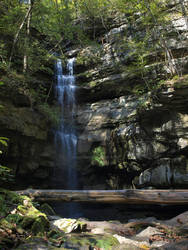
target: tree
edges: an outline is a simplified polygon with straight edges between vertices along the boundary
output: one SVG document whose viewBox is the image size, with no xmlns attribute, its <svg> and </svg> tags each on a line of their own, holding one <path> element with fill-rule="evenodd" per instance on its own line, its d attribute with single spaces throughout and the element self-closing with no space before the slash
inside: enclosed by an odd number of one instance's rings
<svg viewBox="0 0 188 250">
<path fill-rule="evenodd" d="M 33 5 L 34 2 L 30 0 L 27 0 L 28 9 L 27 13 L 28 12 L 26 24 L 26 31 L 25 46 L 25 52 L 23 62 L 23 72 L 25 73 L 27 69 L 28 65 L 28 61 L 27 48 L 29 45 L 29 39 L 30 31 L 31 15 L 32 15 L 31 12 Z"/>
<path fill-rule="evenodd" d="M 16 44 L 18 40 L 19 36 L 19 35 L 21 31 L 24 26 L 24 25 L 27 20 L 27 35 L 29 35 L 30 22 L 31 14 L 32 7 L 31 2 L 31 0 L 28 0 L 30 4 L 29 5 L 28 9 L 25 15 L 23 20 L 20 25 L 16 33 L 14 38 L 12 47 L 10 55 L 9 62 L 11 63 L 15 47 Z M 26 67 L 26 62 L 24 62 L 24 70 Z M 26 58 L 23 60 L 26 61 Z"/>
</svg>

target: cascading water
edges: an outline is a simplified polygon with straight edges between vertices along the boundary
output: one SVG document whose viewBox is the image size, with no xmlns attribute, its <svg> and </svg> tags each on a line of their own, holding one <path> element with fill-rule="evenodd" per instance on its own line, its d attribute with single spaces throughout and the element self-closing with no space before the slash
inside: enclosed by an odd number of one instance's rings
<svg viewBox="0 0 188 250">
<path fill-rule="evenodd" d="M 75 59 L 73 58 L 68 60 L 66 69 L 64 74 L 63 70 L 62 63 L 59 58 L 56 62 L 56 91 L 58 103 L 60 107 L 61 111 L 61 118 L 60 125 L 55 134 L 55 140 L 57 156 L 56 161 L 56 169 L 54 177 L 55 184 L 53 185 L 55 188 L 68 189 L 74 190 L 78 188 L 77 178 L 76 163 L 76 159 L 77 139 L 74 122 L 74 118 L 76 106 L 75 101 L 75 78 L 73 74 L 73 68 Z M 63 208 L 68 211 L 67 214 L 72 217 L 75 216 L 75 211 L 79 208 L 74 204 L 69 204 Z"/>
</svg>

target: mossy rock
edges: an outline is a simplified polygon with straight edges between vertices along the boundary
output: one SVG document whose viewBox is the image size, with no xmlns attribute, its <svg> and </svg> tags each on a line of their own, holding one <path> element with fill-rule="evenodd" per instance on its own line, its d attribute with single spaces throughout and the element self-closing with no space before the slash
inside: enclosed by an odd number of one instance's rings
<svg viewBox="0 0 188 250">
<path fill-rule="evenodd" d="M 35 235 L 43 235 L 45 231 L 47 231 L 49 228 L 49 222 L 44 216 L 40 216 L 36 218 L 31 228 L 32 233 Z"/>
<path fill-rule="evenodd" d="M 52 245 L 59 246 L 63 243 L 61 242 L 65 242 L 66 238 L 65 233 L 58 230 L 51 230 L 51 231 L 47 233 L 48 240 L 49 240 Z M 60 249 L 62 249 L 61 247 Z"/>
<path fill-rule="evenodd" d="M 27 250 L 42 249 L 51 249 L 49 248 L 48 247 L 48 242 L 43 239 L 44 238 L 38 237 L 34 236 L 36 237 L 31 237 L 27 239 L 24 243 L 25 244 L 21 244 L 18 248 L 17 246 L 16 250 Z"/>
<path fill-rule="evenodd" d="M 15 226 L 14 227 L 13 223 L 9 222 L 6 218 L 4 218 L 0 220 L 0 224 L 1 228 L 6 229 L 13 229 Z"/>
<path fill-rule="evenodd" d="M 22 216 L 18 214 L 9 214 L 6 218 L 7 221 L 11 223 L 19 224 L 23 219 L 23 216 Z"/>
<path fill-rule="evenodd" d="M 55 211 L 53 209 L 49 204 L 45 203 L 41 205 L 39 210 L 47 215 L 55 215 Z"/>
<path fill-rule="evenodd" d="M 27 211 L 27 207 L 26 207 L 22 205 L 18 205 L 17 210 L 23 215 L 27 215 L 25 214 L 29 211 Z"/>
<path fill-rule="evenodd" d="M 34 221 L 34 219 L 30 217 L 24 217 L 21 223 L 20 222 L 20 226 L 24 229 L 32 228 L 31 227 Z"/>
<path fill-rule="evenodd" d="M 53 230 L 50 230 L 47 234 L 48 237 L 54 239 L 56 239 L 60 237 L 65 235 L 64 232 L 63 232 L 59 230 L 51 229 Z"/>
<path fill-rule="evenodd" d="M 108 235 L 97 235 L 85 234 L 80 236 L 74 235 L 73 235 L 67 239 L 63 246 L 66 247 L 73 249 L 77 247 L 81 247 L 85 246 L 101 248 L 105 250 L 109 250 L 113 247 L 119 244 L 119 243 L 115 237 Z"/>
<path fill-rule="evenodd" d="M 46 214 L 41 212 L 32 205 L 32 202 L 31 204 L 23 205 L 19 205 L 17 208 L 17 209 L 21 214 L 31 218 L 35 219 L 40 216 L 42 216 L 46 218 L 47 220 L 47 218 Z"/>
<path fill-rule="evenodd" d="M 0 220 L 0 223 L 1 227 L 11 229 L 14 227 L 13 224 L 17 224 L 20 227 L 24 229 L 28 229 L 32 231 L 33 233 L 37 232 L 37 233 L 41 231 L 43 233 L 45 229 L 49 227 L 49 222 L 45 213 L 43 213 L 34 207 L 30 198 L 26 196 L 21 196 L 13 192 L 7 190 L 1 189 L 0 190 L 0 194 L 2 198 L 1 201 L 3 201 L 6 205 L 6 199 L 9 203 L 9 207 L 11 204 L 15 208 L 16 212 L 15 214 L 8 214 L 6 218 Z M 39 226 L 40 223 L 40 228 Z"/>
<path fill-rule="evenodd" d="M 29 234 L 34 235 L 44 235 L 45 232 L 49 230 L 49 222 L 46 215 L 34 207 L 34 206 L 30 198 L 26 196 L 21 196 L 15 193 L 6 190 L 0 189 L 0 201 L 3 208 L 3 213 L 4 218 L 0 220 L 0 226 L 5 232 L 8 230 L 12 231 L 16 235 L 20 234 L 25 236 Z M 17 242 L 17 236 L 14 238 L 11 237 L 6 240 L 7 236 L 0 239 L 2 247 L 0 249 L 11 249 Z M 33 249 L 29 247 L 25 249 Z M 26 246 L 23 246 L 23 250 L 24 248 Z M 14 213 L 10 212 L 14 211 Z M 27 230 L 27 234 L 26 231 L 24 231 Z"/>
</svg>

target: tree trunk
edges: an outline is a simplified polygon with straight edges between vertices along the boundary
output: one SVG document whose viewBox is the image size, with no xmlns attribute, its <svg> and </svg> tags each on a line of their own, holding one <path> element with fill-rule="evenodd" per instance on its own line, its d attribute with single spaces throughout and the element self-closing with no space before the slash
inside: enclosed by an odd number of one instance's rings
<svg viewBox="0 0 188 250">
<path fill-rule="evenodd" d="M 17 191 L 15 192 L 21 195 L 27 195 L 39 201 L 45 201 L 56 200 L 66 202 L 82 202 L 105 203 L 115 203 L 136 204 L 157 204 L 180 205 L 184 205 L 188 204 L 188 190 L 141 190 L 137 189 L 115 190 L 43 190 L 27 189 L 29 190 Z"/>
<path fill-rule="evenodd" d="M 30 27 L 31 19 L 31 11 L 30 11 L 27 18 L 26 36 L 25 41 L 25 52 L 23 60 L 23 72 L 24 74 L 27 70 L 28 66 L 28 55 L 27 51 L 29 44 Z M 30 8 L 32 7 L 31 0 L 28 0 L 28 7 L 29 5 L 28 9 L 32 9 Z"/>
<path fill-rule="evenodd" d="M 13 44 L 12 46 L 11 53 L 9 59 L 9 63 L 11 63 L 14 51 L 15 46 L 18 40 L 18 39 L 20 32 L 22 29 L 28 17 L 29 16 L 32 9 L 32 4 L 28 9 L 24 18 L 18 29 L 18 30 L 14 38 Z"/>
</svg>

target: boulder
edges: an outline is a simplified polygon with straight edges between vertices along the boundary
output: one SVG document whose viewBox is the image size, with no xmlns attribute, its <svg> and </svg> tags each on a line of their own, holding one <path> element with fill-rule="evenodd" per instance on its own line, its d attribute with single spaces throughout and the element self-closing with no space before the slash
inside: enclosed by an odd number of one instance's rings
<svg viewBox="0 0 188 250">
<path fill-rule="evenodd" d="M 125 246 L 127 245 L 134 248 L 134 247 L 143 248 L 149 248 L 150 246 L 150 245 L 148 242 L 144 241 L 138 241 L 127 238 L 116 234 L 114 235 L 113 235 L 119 242 L 121 244 L 125 244 Z"/>
<path fill-rule="evenodd" d="M 80 231 L 85 231 L 86 229 L 86 224 L 82 222 L 75 219 L 70 219 L 62 218 L 54 221 L 50 221 L 51 227 L 53 229 L 58 229 L 66 233 L 66 234 L 77 231 L 77 232 Z"/>
</svg>

